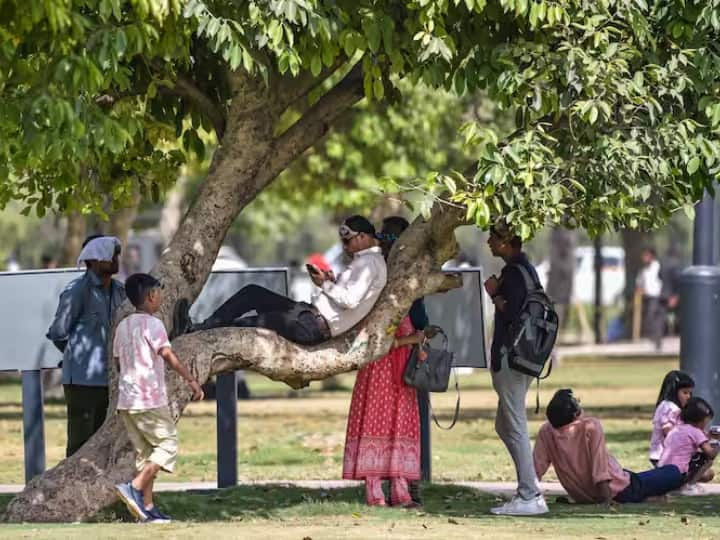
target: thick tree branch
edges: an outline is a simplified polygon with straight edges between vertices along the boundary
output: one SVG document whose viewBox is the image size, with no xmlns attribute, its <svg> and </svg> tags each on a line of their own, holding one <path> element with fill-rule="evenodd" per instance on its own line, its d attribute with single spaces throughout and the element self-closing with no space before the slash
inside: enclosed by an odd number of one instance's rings
<svg viewBox="0 0 720 540">
<path fill-rule="evenodd" d="M 320 98 L 298 121 L 277 137 L 273 143 L 273 151 L 267 157 L 265 164 L 260 170 L 256 182 L 265 183 L 273 179 L 289 165 L 292 161 L 313 145 L 328 132 L 333 122 L 342 114 L 364 97 L 362 81 L 362 70 L 360 65 L 356 65 L 339 83 Z"/>
<path fill-rule="evenodd" d="M 205 93 L 190 79 L 182 75 L 178 75 L 175 82 L 175 87 L 167 91 L 176 94 L 189 100 L 195 104 L 200 110 L 204 114 L 209 118 L 217 135 L 218 141 L 222 140 L 225 132 L 226 122 L 226 114 L 221 105 L 215 102 Z"/>
<path fill-rule="evenodd" d="M 334 74 L 343 66 L 347 63 L 346 57 L 340 57 L 329 67 L 324 67 L 316 77 L 306 70 L 296 77 L 283 76 L 279 78 L 278 85 L 279 90 L 277 93 L 279 102 L 283 110 L 294 105 L 325 83 L 328 78 Z"/>
</svg>

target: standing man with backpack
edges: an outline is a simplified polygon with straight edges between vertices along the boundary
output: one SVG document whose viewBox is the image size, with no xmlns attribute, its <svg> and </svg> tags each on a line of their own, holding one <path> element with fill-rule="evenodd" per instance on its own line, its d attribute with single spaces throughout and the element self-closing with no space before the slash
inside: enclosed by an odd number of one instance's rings
<svg viewBox="0 0 720 540">
<path fill-rule="evenodd" d="M 526 300 L 531 290 L 528 286 L 528 277 L 534 281 L 535 289 L 541 288 L 536 272 L 523 251 L 521 238 L 504 224 L 500 222 L 491 228 L 488 243 L 493 256 L 502 258 L 506 264 L 502 270 L 499 278 L 493 275 L 485 281 L 484 286 L 495 307 L 494 330 L 491 351 L 491 372 L 493 387 L 498 396 L 498 406 L 496 414 L 495 429 L 513 459 L 518 480 L 518 488 L 515 496 L 508 503 L 490 510 L 495 515 L 536 515 L 548 513 L 548 507 L 540 490 L 534 467 L 533 455 L 528 433 L 526 410 L 526 394 L 534 377 L 518 370 L 514 363 L 513 344 L 516 340 L 518 323 L 526 308 Z"/>
</svg>

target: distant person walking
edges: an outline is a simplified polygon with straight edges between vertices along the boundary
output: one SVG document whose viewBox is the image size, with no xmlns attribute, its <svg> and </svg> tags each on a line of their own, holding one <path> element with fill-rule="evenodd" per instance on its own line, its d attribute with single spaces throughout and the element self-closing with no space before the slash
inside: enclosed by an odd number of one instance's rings
<svg viewBox="0 0 720 540">
<path fill-rule="evenodd" d="M 67 439 L 66 456 L 71 456 L 99 429 L 106 417 L 108 406 L 108 343 L 114 313 L 126 298 L 123 285 L 112 277 L 119 269 L 118 259 L 121 251 L 121 246 L 118 238 L 105 236 L 93 236 L 86 239 L 78 260 L 78 265 L 85 263 L 86 271 L 83 276 L 72 281 L 61 293 L 55 317 L 46 335 L 63 354 L 62 369 L 62 380 L 67 409 Z"/>
<path fill-rule="evenodd" d="M 499 278 L 492 276 L 483 284 L 495 307 L 494 329 L 491 351 L 491 373 L 493 387 L 498 396 L 498 407 L 496 412 L 495 429 L 511 456 L 515 466 L 518 482 L 517 494 L 508 503 L 490 510 L 498 515 L 534 515 L 548 513 L 547 503 L 540 491 L 534 467 L 532 450 L 528 433 L 526 410 L 526 395 L 533 378 L 509 367 L 506 350 L 512 339 L 511 325 L 519 316 L 528 291 L 522 272 L 518 266 L 522 266 L 539 285 L 539 280 L 536 272 L 523 251 L 521 239 L 504 224 L 497 224 L 491 228 L 488 244 L 493 255 L 501 258 L 506 263 Z"/>
<path fill-rule="evenodd" d="M 638 275 L 636 282 L 636 289 L 642 296 L 642 335 L 650 339 L 658 351 L 661 349 L 665 323 L 665 308 L 662 301 L 663 283 L 660 275 L 661 269 L 655 250 L 647 246 L 642 252 L 641 257 L 643 266 Z"/>
</svg>

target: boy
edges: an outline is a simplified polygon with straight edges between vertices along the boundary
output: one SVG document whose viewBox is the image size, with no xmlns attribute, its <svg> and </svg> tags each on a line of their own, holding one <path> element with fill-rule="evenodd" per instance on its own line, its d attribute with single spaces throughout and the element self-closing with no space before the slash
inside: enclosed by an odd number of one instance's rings
<svg viewBox="0 0 720 540">
<path fill-rule="evenodd" d="M 603 503 L 611 507 L 614 503 L 641 502 L 650 497 L 661 496 L 680 487 L 682 483 L 682 474 L 674 464 L 639 473 L 624 470 L 608 451 L 601 423 L 598 419 L 585 416 L 571 389 L 563 389 L 557 391 L 548 405 L 546 413 L 548 421 L 541 426 L 535 443 L 534 461 L 537 477 L 541 478 L 552 464 L 562 486 L 576 503 Z"/>
<path fill-rule="evenodd" d="M 143 521 L 161 523 L 171 520 L 153 504 L 153 486 L 155 477 L 160 469 L 169 472 L 173 471 L 177 454 L 177 438 L 176 429 L 168 407 L 164 373 L 165 361 L 187 381 L 193 392 L 192 400 L 201 400 L 204 395 L 199 383 L 179 361 L 172 351 L 165 327 L 159 319 L 153 316 L 160 308 L 162 301 L 161 284 L 157 279 L 147 274 L 133 274 L 126 280 L 125 287 L 127 297 L 136 308 L 136 312 L 126 317 L 117 325 L 113 346 L 113 356 L 119 365 L 119 392 L 117 408 L 137 453 L 136 466 L 138 473 L 131 482 L 115 485 L 118 495 L 135 517 Z"/>
</svg>

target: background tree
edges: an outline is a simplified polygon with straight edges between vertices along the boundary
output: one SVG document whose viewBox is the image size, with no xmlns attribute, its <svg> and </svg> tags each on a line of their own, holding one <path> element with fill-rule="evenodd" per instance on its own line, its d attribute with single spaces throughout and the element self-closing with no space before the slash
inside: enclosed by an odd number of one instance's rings
<svg viewBox="0 0 720 540">
<path fill-rule="evenodd" d="M 439 171 L 414 181 L 387 182 L 390 192 L 424 194 L 416 206 L 422 214 L 402 236 L 389 260 L 390 280 L 372 315 L 349 334 L 308 351 L 260 330 L 223 329 L 179 338 L 174 345 L 201 380 L 222 369 L 249 368 L 296 386 L 365 364 L 388 350 L 392 328 L 416 298 L 456 284 L 438 271 L 456 249 L 453 230 L 470 221 L 483 228 L 501 215 L 526 239 L 548 222 L 595 232 L 612 227 L 643 228 L 659 226 L 679 207 L 691 214 L 694 201 L 714 182 L 720 149 L 714 129 L 720 122 L 716 44 L 720 25 L 720 9 L 716 2 L 623 0 L 489 0 L 326 1 L 318 0 L 220 1 L 80 0 L 57 3 L 4 1 L 1 7 L 0 151 L 3 161 L 0 202 L 22 198 L 41 213 L 49 206 L 72 209 L 80 205 L 102 212 L 99 200 L 108 191 L 118 200 L 127 199 L 138 184 L 149 194 L 158 192 L 189 154 L 205 153 L 204 133 L 210 132 L 219 143 L 206 179 L 154 273 L 163 279 L 168 303 L 160 315 L 169 324 L 174 303 L 182 296 L 193 300 L 201 290 L 220 245 L 235 217 L 302 153 L 316 143 L 363 97 L 377 101 L 401 99 L 395 82 L 405 80 L 462 93 L 484 89 L 495 104 L 515 115 L 515 130 L 501 139 L 496 131 L 468 123 L 462 134 L 478 165 L 474 172 Z M 9 520 L 71 520 L 87 517 L 113 499 L 112 484 L 126 477 L 133 466 L 126 437 L 113 416 L 79 452 L 35 480 L 7 507 Z M 183 386 L 170 377 L 171 409 L 179 417 L 189 397 Z M 173 147 L 179 136 L 185 152 Z"/>
</svg>

